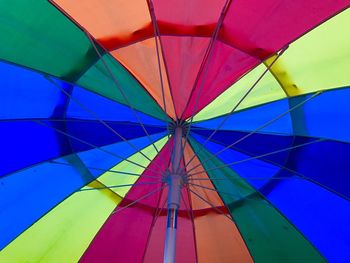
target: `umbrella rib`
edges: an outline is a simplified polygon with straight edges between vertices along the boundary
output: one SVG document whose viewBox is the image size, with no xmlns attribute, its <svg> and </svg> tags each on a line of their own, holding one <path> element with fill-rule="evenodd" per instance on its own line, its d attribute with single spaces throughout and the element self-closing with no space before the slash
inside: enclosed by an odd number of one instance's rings
<svg viewBox="0 0 350 263">
<path fill-rule="evenodd" d="M 114 215 L 121 212 L 122 211 L 137 203 L 142 200 L 160 191 L 166 187 L 166 185 L 163 186 L 158 188 L 146 194 L 132 202 L 125 206 L 119 209 L 118 208 L 117 206 L 117 210 L 114 211 L 110 214 L 113 215 Z"/>
<path fill-rule="evenodd" d="M 87 188 L 83 188 L 78 191 L 79 192 L 94 190 L 99 190 L 110 189 L 126 187 L 132 186 L 136 186 L 151 185 L 158 184 L 161 182 L 145 182 L 143 183 L 125 184 L 116 185 L 100 187 Z"/>
<path fill-rule="evenodd" d="M 292 169 L 270 160 L 262 158 L 263 161 L 270 163 L 282 169 L 290 172 L 298 176 L 297 178 L 293 177 L 275 177 L 271 178 L 272 180 L 275 179 L 297 179 L 306 180 L 318 185 L 321 187 L 325 188 L 327 190 L 336 194 L 342 198 L 346 199 L 346 200 L 350 201 L 350 198 L 325 185 L 311 178 L 300 172 L 296 171 Z M 241 178 L 250 180 L 252 178 L 248 178 L 242 177 Z"/>
<path fill-rule="evenodd" d="M 144 259 L 149 246 L 150 240 L 153 230 L 153 229 L 155 225 L 157 220 L 165 206 L 167 199 L 165 198 L 163 203 L 160 207 L 160 202 L 162 197 L 163 191 L 162 191 L 159 196 L 158 198 L 156 210 L 154 211 L 153 216 L 152 222 L 150 228 L 148 232 L 146 245 L 144 251 L 142 259 L 141 263 L 142 262 L 144 262 Z"/>
<path fill-rule="evenodd" d="M 122 95 L 125 101 L 128 105 L 129 107 L 132 111 L 146 135 L 148 139 L 153 146 L 153 147 L 156 151 L 158 155 L 159 154 L 159 150 L 158 149 L 154 143 L 145 127 L 140 119 L 140 118 L 137 113 L 133 106 L 132 106 L 123 89 L 119 84 L 117 80 L 109 66 L 107 64 L 105 60 L 98 49 L 97 48 L 92 37 L 89 32 L 87 32 L 84 28 L 84 31 L 95 50 L 104 66 L 105 67 L 114 83 L 115 84 Z M 162 163 L 163 161 L 164 165 L 166 162 L 162 156 L 161 154 Z"/>
<path fill-rule="evenodd" d="M 183 196 L 182 190 L 180 193 L 181 200 L 183 201 L 185 210 L 187 211 L 189 218 L 190 220 L 191 218 L 190 210 L 187 206 L 185 200 Z"/>
<path fill-rule="evenodd" d="M 239 177 L 245 180 L 297 180 L 295 179 L 305 180 L 309 181 L 335 194 L 348 201 L 350 201 L 350 198 L 327 186 L 299 172 L 287 167 L 266 159 L 262 159 L 266 162 L 268 162 L 280 168 L 288 171 L 298 176 L 297 178 L 295 177 L 245 177 L 241 176 Z M 213 170 L 219 169 L 233 165 L 260 158 L 264 156 L 270 155 L 291 149 L 294 149 L 305 146 L 324 141 L 328 141 L 325 139 L 321 139 L 298 145 L 284 149 L 269 153 L 254 157 L 249 158 L 224 165 L 195 173 L 188 175 L 192 177 L 188 179 L 189 181 L 200 180 L 231 180 L 228 178 L 193 178 L 193 174 L 194 175 L 202 173 L 206 173 Z"/>
<path fill-rule="evenodd" d="M 249 200 L 256 201 L 256 199 L 251 198 L 242 196 L 237 190 L 237 195 L 235 195 L 232 193 L 230 193 L 223 191 L 208 187 L 204 186 L 194 183 L 187 183 L 196 187 L 197 187 L 212 191 L 216 192 L 217 193 L 226 195 L 235 198 L 236 198 L 240 199 L 236 201 L 243 200 Z"/>
<path fill-rule="evenodd" d="M 241 176 L 239 177 L 243 179 L 254 180 L 283 180 L 292 179 L 296 179 L 298 178 L 284 177 L 245 177 Z M 225 180 L 230 181 L 230 179 L 228 178 L 209 178 L 211 179 L 203 178 L 190 178 L 189 181 L 207 181 L 216 180 L 221 181 L 219 180 L 227 181 Z M 287 167 L 286 169 L 288 169 Z"/>
<path fill-rule="evenodd" d="M 85 111 L 95 118 L 104 126 L 109 130 L 116 135 L 121 139 L 128 144 L 134 149 L 139 152 L 144 157 L 151 162 L 152 160 L 146 155 L 138 148 L 128 140 L 125 138 L 115 130 L 108 124 L 98 116 L 98 114 L 94 111 L 85 106 L 83 103 L 74 97 L 57 84 L 50 76 L 46 75 L 45 77 L 50 83 L 56 87 L 64 94 L 69 97 L 71 101 L 75 103 Z"/>
<path fill-rule="evenodd" d="M 76 140 L 82 143 L 91 147 L 99 150 L 117 158 L 123 161 L 125 161 L 135 165 L 153 172 L 157 174 L 162 174 L 158 172 L 150 169 L 147 167 L 130 160 L 124 157 L 122 157 L 114 153 L 99 147 L 93 144 L 79 138 L 63 131 L 56 128 L 48 125 L 45 123 L 41 121 L 35 120 L 36 121 L 31 121 L 45 127 L 52 129 L 59 133 L 68 137 Z"/>
<path fill-rule="evenodd" d="M 85 167 L 89 169 L 103 171 L 103 172 L 107 172 L 124 175 L 136 176 L 139 177 L 141 176 L 141 174 L 134 173 L 128 172 L 124 172 L 116 170 L 111 170 L 114 168 L 108 169 L 106 169 L 94 167 L 84 165 Z M 51 163 L 63 165 L 75 167 L 74 165 L 66 163 L 54 161 L 54 160 L 52 161 L 48 161 Z M 142 175 L 143 176 L 141 177 L 147 178 L 160 179 L 160 177 L 154 176 L 148 176 Z"/>
<path fill-rule="evenodd" d="M 19 118 L 17 119 L 0 119 L 0 123 L 3 122 L 28 122 L 36 120 L 46 121 L 55 122 L 99 122 L 98 120 L 92 119 L 83 119 L 69 118 L 65 119 L 49 118 Z M 121 121 L 111 120 L 112 121 L 107 121 L 110 122 L 117 123 L 121 125 L 128 125 L 133 126 L 138 125 L 139 127 L 139 124 L 134 123 L 125 121 Z M 166 128 L 165 126 L 157 125 L 147 125 L 150 126 L 160 128 Z"/>
<path fill-rule="evenodd" d="M 222 24 L 231 0 L 226 0 L 226 1 L 223 7 L 215 29 L 211 38 L 211 40 L 206 51 L 202 62 L 202 66 L 204 66 L 204 71 L 202 70 L 203 68 L 201 67 L 198 72 L 196 79 L 193 86 L 192 91 L 194 90 L 200 77 L 201 73 L 203 73 L 203 76 L 201 80 L 198 92 L 192 112 L 189 124 L 187 129 L 186 132 L 183 149 L 184 149 L 185 149 L 190 132 L 193 121 L 193 118 L 196 110 L 198 106 L 199 98 L 202 92 L 204 85 L 204 76 L 206 76 L 209 66 L 210 63 L 213 57 L 213 47 L 216 41 L 219 34 L 218 34 Z M 188 101 L 186 106 L 185 109 L 186 110 L 188 105 L 189 101 Z M 184 154 L 184 150 L 183 150 L 181 154 L 183 155 Z M 191 93 L 189 100 L 191 97 L 192 93 Z M 183 114 L 186 111 L 183 111 L 182 116 Z"/>
<path fill-rule="evenodd" d="M 207 200 L 199 194 L 197 193 L 193 190 L 189 188 L 188 189 L 188 190 L 199 198 L 204 202 L 208 204 L 216 211 L 220 214 L 224 216 L 230 220 L 231 222 L 235 223 L 235 222 L 231 216 L 229 216 L 225 213 L 219 209 L 213 204 L 209 201 Z"/>
<path fill-rule="evenodd" d="M 149 10 L 151 17 L 154 29 L 154 36 L 156 45 L 156 49 L 158 68 L 160 81 L 161 87 L 162 99 L 165 113 L 169 116 L 169 115 L 167 112 L 165 96 L 163 80 L 163 76 L 161 66 L 160 54 L 159 50 L 158 37 L 160 40 L 160 36 L 159 29 L 155 14 L 153 5 L 152 0 L 149 0 Z M 169 135 L 168 133 L 168 137 L 169 139 Z"/>
<path fill-rule="evenodd" d="M 202 160 L 202 164 L 207 162 L 207 161 L 211 160 L 223 152 L 227 150 L 251 136 L 257 132 L 268 126 L 272 123 L 278 120 L 294 110 L 302 106 L 306 103 L 322 93 L 322 91 L 318 91 L 308 98 L 293 107 L 277 116 L 269 121 L 263 124 L 257 128 L 246 135 L 227 146 L 223 149 L 217 152 L 212 156 L 203 161 Z M 197 164 L 189 170 L 187 171 L 189 172 L 200 166 L 200 164 Z"/>
<path fill-rule="evenodd" d="M 247 91 L 229 113 L 227 114 L 226 115 L 215 129 L 205 141 L 202 146 L 205 146 L 208 142 L 217 132 L 231 116 L 231 115 L 241 104 L 246 98 L 253 90 L 261 80 L 271 68 L 282 54 L 284 53 L 287 48 L 286 46 L 277 56 L 276 56 L 272 62 L 264 71 L 259 77 Z M 185 166 L 187 167 L 194 159 L 196 155 L 194 154 Z M 201 151 L 202 147 L 199 151 Z"/>
<path fill-rule="evenodd" d="M 189 191 L 189 187 L 187 184 L 186 189 L 186 193 L 188 198 L 189 206 L 189 211 L 190 217 L 192 224 L 192 229 L 194 241 L 194 244 L 196 259 L 195 263 L 198 263 L 198 251 L 196 243 L 197 245 L 196 231 L 195 218 L 192 203 L 192 198 Z"/>
<path fill-rule="evenodd" d="M 192 177 L 197 174 L 206 173 L 210 171 L 211 171 L 227 167 L 234 165 L 243 163 L 249 161 L 261 158 L 267 156 L 290 150 L 291 150 L 309 145 L 320 142 L 325 141 L 327 140 L 325 139 L 320 139 L 313 141 L 297 145 L 286 148 L 285 148 L 271 152 L 256 156 L 247 158 L 245 159 L 229 163 L 219 166 L 214 167 L 209 169 L 197 172 L 191 173 L 188 175 Z"/>
<path fill-rule="evenodd" d="M 163 209 L 164 209 L 167 201 L 167 197 L 166 199 L 165 197 L 162 205 L 158 207 L 158 210 L 155 216 L 155 219 L 152 225 L 152 227 L 154 226 Z"/>
</svg>

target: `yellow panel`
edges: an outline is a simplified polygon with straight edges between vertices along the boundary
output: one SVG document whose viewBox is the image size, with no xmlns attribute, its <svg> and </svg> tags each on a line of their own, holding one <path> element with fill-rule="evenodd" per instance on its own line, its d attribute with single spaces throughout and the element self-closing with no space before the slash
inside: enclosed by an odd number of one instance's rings
<svg viewBox="0 0 350 263">
<path fill-rule="evenodd" d="M 135 176 L 122 174 L 118 174 L 111 172 L 107 172 L 99 177 L 99 181 L 105 185 L 109 186 L 116 185 L 127 184 L 131 184 L 135 182 L 139 177 Z M 139 174 L 143 174 L 144 168 L 138 166 L 128 162 L 124 161 L 113 168 L 112 170 L 132 173 Z M 141 153 L 137 153 L 128 158 L 128 160 L 138 163 L 144 166 L 148 166 L 150 162 L 144 157 L 143 157 Z M 152 160 L 156 155 L 157 153 L 152 145 L 151 145 L 141 151 Z M 120 188 L 116 188 L 110 189 L 119 195 L 123 197 L 129 191 L 130 187 L 124 187 Z M 157 149 L 161 149 L 165 144 L 168 138 L 166 137 L 154 143 Z M 157 177 L 157 174 L 153 175 Z M 142 160 L 142 163 L 139 161 Z"/>
<path fill-rule="evenodd" d="M 350 76 L 349 72 L 350 68 L 350 8 L 315 29 L 304 36 L 291 45 L 281 57 L 281 59 L 273 67 L 276 72 L 276 76 L 282 84 L 286 86 L 291 96 L 313 92 L 321 90 L 337 88 L 350 85 Z"/>
<path fill-rule="evenodd" d="M 121 197 L 106 188 L 105 190 L 96 191 L 89 191 L 77 192 L 56 207 L 49 213 L 28 229 L 0 252 L 0 262 L 12 263 L 29 262 L 42 262 L 49 263 L 53 262 L 62 263 L 77 262 L 89 244 L 109 215 L 121 200 Z"/>
<path fill-rule="evenodd" d="M 231 112 L 231 111 L 248 90 L 251 88 L 258 78 L 262 75 L 266 68 L 264 64 L 261 64 L 242 78 L 228 89 L 224 92 L 194 117 L 193 121 L 199 121 L 212 118 L 218 116 Z M 236 110 L 242 109 L 263 103 L 269 100 L 277 100 L 285 97 L 285 94 L 276 80 L 270 72 L 267 72 L 266 74 L 252 91 L 243 101 Z"/>
</svg>

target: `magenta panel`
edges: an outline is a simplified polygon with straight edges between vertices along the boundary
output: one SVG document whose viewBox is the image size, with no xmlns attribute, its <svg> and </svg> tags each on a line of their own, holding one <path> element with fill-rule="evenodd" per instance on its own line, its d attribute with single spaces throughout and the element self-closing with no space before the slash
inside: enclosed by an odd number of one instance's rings
<svg viewBox="0 0 350 263">
<path fill-rule="evenodd" d="M 149 185 L 139 186 L 133 187 L 115 210 L 117 212 L 109 217 L 92 242 L 82 257 L 80 262 L 141 262 L 144 254 L 154 214 L 159 202 L 160 192 L 154 194 L 123 210 L 118 213 L 118 211 L 130 203 L 142 197 L 148 193 L 156 189 L 161 187 L 161 183 Z M 167 143 L 158 156 L 152 162 L 149 166 L 150 169 L 155 170 L 164 171 L 168 164 L 170 157 L 171 143 Z M 156 179 L 141 176 L 137 183 L 154 182 Z M 147 170 L 146 170 L 143 175 L 155 175 Z M 165 159 L 166 164 L 163 163 Z"/>
</svg>

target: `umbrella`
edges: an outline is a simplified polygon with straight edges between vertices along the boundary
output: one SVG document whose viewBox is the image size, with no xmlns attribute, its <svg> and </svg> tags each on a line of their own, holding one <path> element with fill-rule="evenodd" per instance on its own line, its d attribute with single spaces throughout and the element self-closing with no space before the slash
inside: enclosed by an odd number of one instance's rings
<svg viewBox="0 0 350 263">
<path fill-rule="evenodd" d="M 1 76 L 0 99 L 0 262 L 311 262 L 350 262 L 350 244 L 350 146 L 350 73 L 350 0 L 302 1 L 258 0 L 167 0 L 89 0 L 79 1 L 57 0 L 14 0 L 0 2 L 0 72 Z"/>
</svg>

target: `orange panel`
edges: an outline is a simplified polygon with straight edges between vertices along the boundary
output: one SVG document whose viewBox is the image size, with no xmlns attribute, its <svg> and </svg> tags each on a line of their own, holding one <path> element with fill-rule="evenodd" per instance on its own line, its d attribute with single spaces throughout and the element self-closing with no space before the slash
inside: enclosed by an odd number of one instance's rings
<svg viewBox="0 0 350 263">
<path fill-rule="evenodd" d="M 209 206 L 202 200 L 191 193 L 192 207 L 193 208 L 198 261 L 201 262 L 240 262 L 244 263 L 253 261 L 247 248 L 236 226 L 233 222 L 217 211 Z M 209 190 L 202 189 L 199 187 L 190 186 L 190 189 L 196 192 L 216 206 L 222 211 L 229 215 L 228 210 L 222 208 L 224 204 L 216 192 Z M 184 157 L 186 164 L 194 153 L 190 146 L 186 143 L 186 145 Z M 196 180 L 195 183 L 210 188 L 214 188 L 212 184 L 209 180 Z M 196 156 L 187 169 L 190 169 L 200 163 Z M 207 179 L 210 177 L 204 172 L 203 174 L 197 175 L 196 178 Z M 197 171 L 204 171 L 203 167 L 200 165 Z"/>
<path fill-rule="evenodd" d="M 214 205 L 218 207 L 223 207 L 223 202 L 219 196 L 216 192 L 199 187 L 190 185 L 190 189 L 194 191 Z M 189 182 L 191 182 L 204 187 L 208 188 L 215 189 L 212 183 L 208 180 L 208 175 L 205 173 L 200 173 L 195 175 L 195 180 Z M 211 208 L 211 206 L 203 201 L 198 197 L 192 194 L 192 208 L 195 210 L 203 209 L 207 208 Z M 190 172 L 194 173 L 203 171 L 203 167 L 199 164 L 199 160 L 196 156 L 193 161 L 188 165 L 187 170 L 191 170 L 194 167 L 198 165 L 199 166 Z M 184 156 L 186 164 L 194 154 L 190 146 L 186 144 L 185 152 Z"/>
<path fill-rule="evenodd" d="M 52 2 L 70 16 L 83 27 L 95 38 L 103 42 L 116 36 L 121 40 L 133 38 L 134 35 L 143 28 L 149 28 L 151 24 L 151 18 L 146 0 L 81 0 L 77 1 L 67 0 L 52 0 Z"/>
<path fill-rule="evenodd" d="M 151 38 L 116 50 L 110 53 L 127 68 L 143 85 L 164 110 L 164 105 L 162 95 L 162 91 L 160 79 L 155 38 Z M 168 83 L 168 80 L 162 54 L 160 43 L 158 41 L 159 52 L 161 63 L 161 67 L 166 107 L 167 114 L 174 119 L 176 119 L 174 107 Z"/>
</svg>

